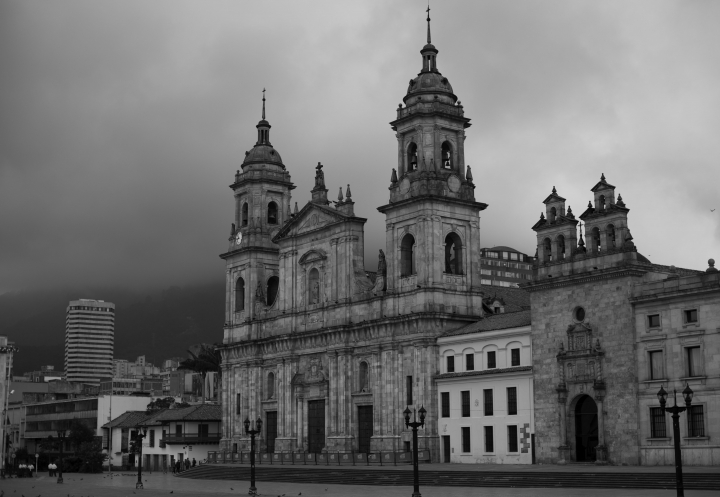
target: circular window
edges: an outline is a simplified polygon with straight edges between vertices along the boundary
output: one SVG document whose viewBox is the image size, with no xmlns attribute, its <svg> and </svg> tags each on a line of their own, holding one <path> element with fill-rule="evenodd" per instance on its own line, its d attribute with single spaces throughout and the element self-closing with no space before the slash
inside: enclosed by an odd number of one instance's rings
<svg viewBox="0 0 720 497">
<path fill-rule="evenodd" d="M 574 312 L 574 319 L 579 322 L 580 322 L 584 321 L 585 317 L 585 312 L 584 308 L 580 307 L 577 307 Z"/>
</svg>

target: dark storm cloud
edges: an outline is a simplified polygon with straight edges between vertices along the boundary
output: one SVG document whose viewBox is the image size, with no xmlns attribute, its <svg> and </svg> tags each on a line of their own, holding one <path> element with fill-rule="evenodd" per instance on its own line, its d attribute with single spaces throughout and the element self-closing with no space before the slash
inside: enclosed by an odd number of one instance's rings
<svg viewBox="0 0 720 497">
<path fill-rule="evenodd" d="M 216 255 L 225 250 L 233 211 L 229 184 L 244 154 L 254 143 L 262 88 L 267 87 L 271 138 L 297 184 L 294 197 L 301 207 L 309 198 L 314 164 L 322 160 L 331 196 L 350 182 L 358 214 L 367 218 L 366 249 L 368 267 L 374 267 L 377 248 L 384 248 L 384 221 L 374 208 L 387 202 L 387 184 L 396 159 L 396 139 L 388 124 L 420 64 L 419 50 L 426 41 L 423 2 L 57 2 L 5 1 L 0 10 L 0 291 L 29 287 L 118 283 L 125 286 L 164 286 L 223 277 L 223 265 Z M 718 144 L 720 91 L 719 34 L 714 25 L 720 6 L 712 2 L 495 2 L 443 2 L 433 6 L 433 42 L 439 48 L 438 67 L 448 77 L 474 125 L 467 131 L 466 156 L 474 171 L 477 198 L 491 205 L 482 218 L 483 245 L 503 244 L 534 253 L 533 225 L 553 184 L 579 214 L 590 198 L 590 189 L 603 171 L 631 208 L 630 227 L 640 250 L 657 262 L 702 269 L 707 257 L 719 257 Z"/>
</svg>

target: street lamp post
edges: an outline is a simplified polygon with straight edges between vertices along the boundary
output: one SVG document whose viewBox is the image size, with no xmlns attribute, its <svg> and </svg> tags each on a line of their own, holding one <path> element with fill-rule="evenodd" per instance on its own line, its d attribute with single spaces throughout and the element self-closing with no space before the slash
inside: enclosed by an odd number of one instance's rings
<svg viewBox="0 0 720 497">
<path fill-rule="evenodd" d="M 136 485 L 136 489 L 143 489 L 144 487 L 142 481 L 142 444 L 143 440 L 147 435 L 147 428 L 138 429 L 136 437 L 136 445 L 139 449 L 138 456 L 138 479 Z"/>
<path fill-rule="evenodd" d="M 63 449 L 66 432 L 63 428 L 57 431 L 59 443 L 60 458 L 58 468 L 59 474 L 58 472 L 57 483 L 62 485 L 63 481 L 62 471 L 63 463 Z"/>
<path fill-rule="evenodd" d="M 675 405 L 671 407 L 665 407 L 668 394 L 662 386 L 657 395 L 662 409 L 672 414 L 673 424 L 673 432 L 675 459 L 676 475 L 676 492 L 677 497 L 684 497 L 684 491 L 680 442 L 679 414 L 689 408 L 691 404 L 693 393 L 688 383 L 682 393 L 687 407 L 677 406 L 676 391 L 674 389 L 674 399 Z"/>
<path fill-rule="evenodd" d="M 244 422 L 245 430 L 246 434 L 250 435 L 251 439 L 251 451 L 250 455 L 251 469 L 251 483 L 249 491 L 249 495 L 253 496 L 257 495 L 257 489 L 255 485 L 255 436 L 261 433 L 263 422 L 259 416 L 255 423 L 255 429 L 251 430 L 250 427 L 251 422 L 247 417 Z"/>
<path fill-rule="evenodd" d="M 405 422 L 406 428 L 412 427 L 413 432 L 413 461 L 414 483 L 414 489 L 412 497 L 421 497 L 419 489 L 419 479 L 418 456 L 418 441 L 417 432 L 419 427 L 424 427 L 424 423 L 426 414 L 426 411 L 422 405 L 419 411 L 420 419 L 419 423 L 416 416 L 418 412 L 416 409 L 413 409 L 413 421 L 410 423 L 410 417 L 411 411 L 407 407 L 404 412 Z"/>
</svg>

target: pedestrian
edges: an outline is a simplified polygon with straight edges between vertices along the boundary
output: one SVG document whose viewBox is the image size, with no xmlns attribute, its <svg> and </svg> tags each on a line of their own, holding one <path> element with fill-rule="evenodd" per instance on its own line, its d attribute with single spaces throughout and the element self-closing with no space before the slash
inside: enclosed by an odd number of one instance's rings
<svg viewBox="0 0 720 497">
<path fill-rule="evenodd" d="M 176 474 L 176 466 L 174 462 L 172 460 L 171 463 L 172 474 Z"/>
<path fill-rule="evenodd" d="M 190 461 L 189 459 L 185 459 L 185 468 L 187 471 L 190 467 Z"/>
<path fill-rule="evenodd" d="M 34 465 L 32 463 L 28 465 L 29 475 L 29 477 L 32 477 L 32 474 L 34 469 Z"/>
<path fill-rule="evenodd" d="M 192 460 L 192 467 L 195 467 L 197 463 L 196 464 L 196 460 L 194 457 Z"/>
<path fill-rule="evenodd" d="M 179 474 L 181 471 L 181 463 L 179 459 L 175 464 L 176 472 L 177 473 Z"/>
<path fill-rule="evenodd" d="M 49 475 L 47 476 L 52 477 L 53 475 L 53 465 L 51 461 L 48 465 L 48 471 Z"/>
</svg>

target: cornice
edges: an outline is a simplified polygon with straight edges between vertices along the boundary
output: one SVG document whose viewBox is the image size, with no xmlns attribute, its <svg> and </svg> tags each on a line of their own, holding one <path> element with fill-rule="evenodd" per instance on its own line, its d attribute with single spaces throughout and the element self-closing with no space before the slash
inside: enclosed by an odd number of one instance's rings
<svg viewBox="0 0 720 497">
<path fill-rule="evenodd" d="M 222 259 L 227 259 L 233 256 L 246 252 L 263 252 L 271 254 L 279 254 L 279 248 L 271 248 L 259 246 L 249 246 L 247 247 L 243 247 L 218 255 Z"/>
<path fill-rule="evenodd" d="M 565 276 L 549 278 L 541 281 L 531 282 L 519 285 L 521 288 L 529 292 L 535 292 L 567 286 L 604 280 L 625 277 L 640 277 L 647 273 L 647 269 L 632 266 L 634 267 L 630 267 L 616 268 L 597 270 Z"/>
<path fill-rule="evenodd" d="M 705 294 L 710 293 L 720 293 L 720 284 L 714 284 L 716 285 L 699 288 L 681 289 L 653 294 L 630 297 L 629 300 L 631 304 L 635 305 L 652 301 L 672 299 L 674 298 Z"/>
<path fill-rule="evenodd" d="M 407 198 L 396 202 L 383 205 L 377 208 L 378 212 L 385 213 L 393 209 L 405 206 L 416 202 L 420 200 L 440 200 L 446 203 L 468 206 L 476 208 L 480 211 L 485 210 L 488 206 L 488 204 L 472 201 L 468 201 L 455 198 L 426 194 Z"/>
</svg>

